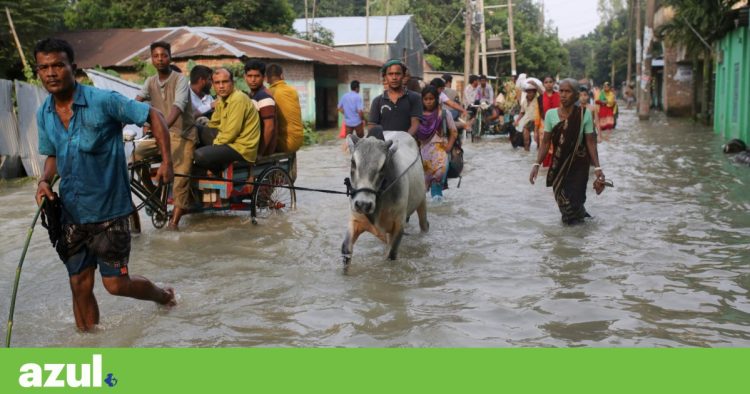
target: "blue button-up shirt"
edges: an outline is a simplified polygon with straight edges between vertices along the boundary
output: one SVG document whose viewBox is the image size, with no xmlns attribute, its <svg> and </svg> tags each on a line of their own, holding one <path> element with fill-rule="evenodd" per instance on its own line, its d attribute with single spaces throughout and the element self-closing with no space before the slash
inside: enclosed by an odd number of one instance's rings
<svg viewBox="0 0 750 394">
<path fill-rule="evenodd" d="M 131 100 L 118 93 L 83 85 L 76 84 L 73 100 L 73 115 L 66 130 L 55 110 L 53 95 L 48 96 L 37 113 L 39 148 L 40 155 L 56 156 L 57 172 L 61 178 L 59 188 L 64 210 L 64 220 L 77 224 L 100 222 L 124 216 L 131 212 L 131 197 L 122 136 L 123 124 L 135 124 L 141 126 L 148 118 L 150 107 L 146 104 Z"/>
</svg>

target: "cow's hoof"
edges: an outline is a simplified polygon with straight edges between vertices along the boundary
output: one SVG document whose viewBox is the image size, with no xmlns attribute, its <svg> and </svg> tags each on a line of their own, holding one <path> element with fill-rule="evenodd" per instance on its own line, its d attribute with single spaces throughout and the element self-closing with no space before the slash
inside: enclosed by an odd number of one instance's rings
<svg viewBox="0 0 750 394">
<path fill-rule="evenodd" d="M 344 266 L 349 266 L 349 265 L 351 261 L 351 257 L 349 256 L 342 256 L 342 261 Z"/>
</svg>

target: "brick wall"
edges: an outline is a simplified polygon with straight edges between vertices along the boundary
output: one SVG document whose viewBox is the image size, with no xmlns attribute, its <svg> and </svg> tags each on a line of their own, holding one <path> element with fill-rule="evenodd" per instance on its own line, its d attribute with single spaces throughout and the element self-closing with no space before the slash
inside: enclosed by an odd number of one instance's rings
<svg viewBox="0 0 750 394">
<path fill-rule="evenodd" d="M 663 103 L 665 113 L 669 116 L 692 116 L 693 90 L 694 77 L 692 67 L 689 63 L 679 62 L 680 55 L 678 48 L 664 44 L 664 92 Z"/>
<path fill-rule="evenodd" d="M 358 80 L 360 83 L 375 84 L 381 83 L 382 78 L 378 67 L 372 66 L 338 66 L 338 82 L 347 85 L 353 80 Z"/>
</svg>

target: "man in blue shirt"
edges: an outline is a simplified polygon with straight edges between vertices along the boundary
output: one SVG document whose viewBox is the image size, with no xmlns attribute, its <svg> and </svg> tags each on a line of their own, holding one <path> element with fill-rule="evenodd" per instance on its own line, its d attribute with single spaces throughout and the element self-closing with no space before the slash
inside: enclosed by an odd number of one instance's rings
<svg viewBox="0 0 750 394">
<path fill-rule="evenodd" d="M 170 306 L 175 304 L 174 290 L 170 288 L 161 289 L 144 277 L 128 274 L 128 263 L 130 251 L 130 232 L 128 219 L 132 206 L 122 135 L 122 124 L 142 125 L 148 120 L 159 146 L 163 160 L 157 174 L 159 180 L 169 184 L 173 178 L 172 163 L 167 125 L 162 114 L 145 104 L 130 100 L 115 92 L 102 90 L 76 83 L 73 48 L 66 42 L 56 39 L 44 39 L 37 44 L 34 51 L 38 76 L 45 88 L 50 94 L 37 112 L 40 154 L 47 156 L 36 194 L 37 203 L 41 204 L 42 198 L 55 201 L 58 197 L 52 190 L 50 183 L 56 174 L 60 175 L 59 197 L 62 206 L 62 233 L 58 252 L 68 271 L 73 298 L 73 309 L 77 327 L 83 331 L 90 331 L 99 321 L 99 308 L 93 292 L 95 269 L 99 267 L 104 286 L 110 294 L 152 301 Z"/>
<path fill-rule="evenodd" d="M 362 97 L 359 95 L 360 85 L 359 81 L 355 80 L 350 83 L 351 91 L 342 96 L 338 105 L 338 111 L 344 115 L 344 121 L 347 135 L 355 131 L 360 138 L 364 137 L 364 115 L 363 111 L 364 109 Z"/>
</svg>

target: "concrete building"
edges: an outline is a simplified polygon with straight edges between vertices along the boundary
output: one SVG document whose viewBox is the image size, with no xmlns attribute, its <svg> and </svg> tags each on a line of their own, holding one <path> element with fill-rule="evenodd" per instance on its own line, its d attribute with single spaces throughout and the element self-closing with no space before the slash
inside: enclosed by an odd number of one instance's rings
<svg viewBox="0 0 750 394">
<path fill-rule="evenodd" d="M 334 48 L 376 60 L 382 64 L 389 59 L 398 58 L 405 62 L 411 74 L 417 77 L 423 77 L 423 59 L 426 46 L 412 15 L 394 15 L 392 16 L 369 16 L 369 29 L 365 28 L 368 22 L 365 17 L 335 17 L 300 19 L 294 21 L 293 28 L 298 32 L 304 33 L 308 27 L 312 29 L 314 25 L 319 25 L 333 33 Z"/>
<path fill-rule="evenodd" d="M 247 60 L 251 58 L 282 65 L 286 81 L 299 91 L 303 120 L 313 122 L 319 127 L 335 127 L 338 120 L 336 108 L 340 94 L 347 91 L 351 80 L 356 79 L 361 82 L 361 93 L 367 102 L 383 91 L 379 69 L 381 63 L 375 60 L 322 45 L 273 33 L 256 32 L 216 27 L 182 27 L 146 29 L 113 29 L 66 32 L 58 33 L 56 37 L 67 40 L 73 46 L 76 53 L 76 62 L 81 69 L 100 67 L 117 71 L 124 79 L 139 82 L 144 78 L 139 73 L 140 67 L 150 59 L 149 44 L 155 41 L 165 41 L 171 43 L 173 62 L 187 75 L 189 64 L 201 64 L 210 67 L 228 66 L 239 67 Z"/>
<path fill-rule="evenodd" d="M 668 116 L 694 116 L 693 104 L 695 96 L 695 86 L 700 86 L 701 81 L 696 81 L 697 74 L 693 73 L 692 59 L 687 58 L 684 46 L 676 45 L 666 40 L 661 40 L 662 56 L 652 61 L 652 75 L 654 86 L 652 97 L 652 105 L 663 110 Z M 654 30 L 658 31 L 659 27 L 674 19 L 674 9 L 670 7 L 661 7 L 655 14 Z M 661 39 L 657 35 L 656 39 Z"/>
<path fill-rule="evenodd" d="M 718 51 L 716 65 L 716 78 L 714 102 L 714 130 L 727 140 L 737 138 L 750 144 L 750 70 L 750 41 L 749 14 L 750 6 L 746 2 L 732 12 L 729 19 L 732 23 L 726 27 L 726 33 L 717 44 Z"/>
</svg>

